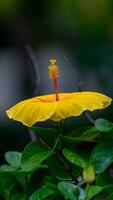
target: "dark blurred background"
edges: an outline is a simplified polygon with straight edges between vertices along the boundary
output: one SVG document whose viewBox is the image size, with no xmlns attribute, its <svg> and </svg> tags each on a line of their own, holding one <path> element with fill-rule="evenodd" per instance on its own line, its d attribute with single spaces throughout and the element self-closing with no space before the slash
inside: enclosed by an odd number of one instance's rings
<svg viewBox="0 0 113 200">
<path fill-rule="evenodd" d="M 4 151 L 13 150 L 22 150 L 27 142 L 30 141 L 28 129 L 19 123 L 10 121 L 6 116 L 5 111 L 20 100 L 43 94 L 52 93 L 53 91 L 51 82 L 48 76 L 48 67 L 50 58 L 55 58 L 60 69 L 59 88 L 60 92 L 65 92 L 78 91 L 79 89 L 102 92 L 109 96 L 113 97 L 113 0 L 55 0 L 36 1 L 30 0 L 0 0 L 0 158 L 2 163 Z M 113 106 L 110 107 L 102 111 L 95 112 L 91 114 L 94 119 L 98 117 L 103 117 L 109 120 L 113 120 L 112 110 Z M 79 127 L 90 124 L 83 114 L 82 116 L 73 119 L 72 122 L 75 126 Z M 52 125 L 48 121 L 45 125 Z"/>
</svg>

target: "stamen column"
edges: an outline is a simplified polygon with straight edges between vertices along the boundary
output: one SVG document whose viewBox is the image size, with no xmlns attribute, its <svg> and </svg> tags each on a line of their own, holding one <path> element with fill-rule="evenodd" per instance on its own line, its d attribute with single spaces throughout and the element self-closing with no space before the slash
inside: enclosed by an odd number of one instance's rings
<svg viewBox="0 0 113 200">
<path fill-rule="evenodd" d="M 57 65 L 56 64 L 56 60 L 52 59 L 50 61 L 50 65 L 48 69 L 49 69 L 50 80 L 51 78 L 53 80 L 54 88 L 56 96 L 56 101 L 59 101 L 59 97 L 58 88 L 57 80 L 59 76 L 59 70 Z"/>
</svg>

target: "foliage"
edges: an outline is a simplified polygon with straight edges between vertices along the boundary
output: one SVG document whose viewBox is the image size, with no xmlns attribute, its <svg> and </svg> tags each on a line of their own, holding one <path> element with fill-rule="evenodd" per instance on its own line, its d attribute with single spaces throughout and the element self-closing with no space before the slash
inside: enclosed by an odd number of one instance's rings
<svg viewBox="0 0 113 200">
<path fill-rule="evenodd" d="M 4 200 L 54 200 L 66 200 L 82 200 L 101 199 L 102 194 L 107 200 L 113 199 L 113 169 L 112 171 L 113 163 L 113 123 L 110 122 L 104 119 L 96 119 L 94 126 L 90 127 L 84 129 L 67 131 L 63 122 L 61 127 L 56 129 L 50 128 L 44 128 L 36 126 L 31 128 L 34 133 L 38 136 L 38 140 L 30 142 L 24 149 L 23 152 L 18 152 L 10 151 L 5 154 L 6 163 L 0 167 L 0 197 Z"/>
</svg>

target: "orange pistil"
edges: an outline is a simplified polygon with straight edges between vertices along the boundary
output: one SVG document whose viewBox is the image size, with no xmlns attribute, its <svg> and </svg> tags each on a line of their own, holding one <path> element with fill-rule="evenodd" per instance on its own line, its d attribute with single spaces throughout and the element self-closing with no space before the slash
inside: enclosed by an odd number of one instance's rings
<svg viewBox="0 0 113 200">
<path fill-rule="evenodd" d="M 56 60 L 52 59 L 50 59 L 50 65 L 48 69 L 49 69 L 50 80 L 51 78 L 53 80 L 54 88 L 56 96 L 56 101 L 59 101 L 58 87 L 57 82 L 57 78 L 59 77 L 59 73 L 58 66 L 56 64 Z"/>
</svg>

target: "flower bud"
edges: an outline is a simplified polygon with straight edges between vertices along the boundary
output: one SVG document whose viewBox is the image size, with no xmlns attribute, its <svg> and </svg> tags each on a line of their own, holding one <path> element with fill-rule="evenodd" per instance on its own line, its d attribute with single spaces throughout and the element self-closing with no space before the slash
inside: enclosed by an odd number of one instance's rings
<svg viewBox="0 0 113 200">
<path fill-rule="evenodd" d="M 95 179 L 95 173 L 94 166 L 91 165 L 86 168 L 84 168 L 83 173 L 83 178 L 86 184 L 91 184 Z"/>
</svg>

